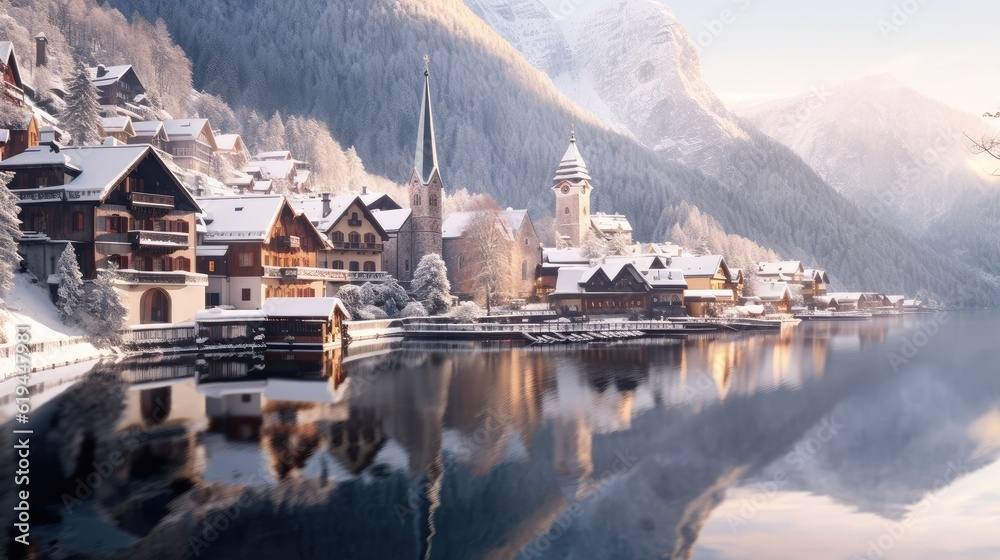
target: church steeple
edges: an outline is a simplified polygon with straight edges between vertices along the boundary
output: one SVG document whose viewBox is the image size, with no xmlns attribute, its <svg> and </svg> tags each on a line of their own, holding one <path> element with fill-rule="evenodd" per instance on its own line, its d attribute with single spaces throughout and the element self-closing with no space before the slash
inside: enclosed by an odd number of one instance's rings
<svg viewBox="0 0 1000 560">
<path fill-rule="evenodd" d="M 425 55 L 425 66 L 422 99 L 420 110 L 414 165 L 408 187 L 410 201 L 412 232 L 412 241 L 408 257 L 404 256 L 402 270 L 399 275 L 400 281 L 410 281 L 412 272 L 423 257 L 431 253 L 442 254 L 442 204 L 444 195 L 440 169 L 438 163 L 431 105 L 431 95 L 429 81 L 428 59 Z"/>
<path fill-rule="evenodd" d="M 573 247 L 579 247 L 591 225 L 590 213 L 591 177 L 577 145 L 574 128 L 571 132 L 570 144 L 560 162 L 553 180 L 553 191 L 555 195 L 555 220 L 561 243 Z"/>
<path fill-rule="evenodd" d="M 424 184 L 429 183 L 434 172 L 438 167 L 430 93 L 429 78 L 429 69 L 425 67 L 424 78 L 425 76 L 416 147 L 414 170 Z M 428 58 L 425 57 L 425 64 Z"/>
</svg>

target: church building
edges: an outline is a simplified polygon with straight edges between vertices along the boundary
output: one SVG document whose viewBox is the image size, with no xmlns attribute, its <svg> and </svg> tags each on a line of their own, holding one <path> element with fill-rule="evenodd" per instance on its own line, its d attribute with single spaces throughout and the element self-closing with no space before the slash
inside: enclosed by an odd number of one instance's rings
<svg viewBox="0 0 1000 560">
<path fill-rule="evenodd" d="M 423 94 L 420 112 L 414 167 L 408 185 L 408 192 L 410 200 L 412 232 L 411 256 L 404 265 L 404 276 L 410 277 L 423 256 L 431 253 L 442 254 L 442 215 L 443 187 L 438 162 L 433 122 L 429 77 L 429 71 L 425 69 Z"/>
</svg>

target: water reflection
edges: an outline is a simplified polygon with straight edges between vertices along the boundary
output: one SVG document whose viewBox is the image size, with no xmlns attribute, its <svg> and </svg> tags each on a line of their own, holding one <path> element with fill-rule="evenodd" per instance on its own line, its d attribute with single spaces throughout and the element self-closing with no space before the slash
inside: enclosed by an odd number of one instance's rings
<svg viewBox="0 0 1000 560">
<path fill-rule="evenodd" d="M 39 557 L 197 558 L 327 558 L 333 551 L 350 558 L 493 558 L 726 557 L 757 533 L 747 528 L 744 538 L 730 530 L 743 488 L 780 479 L 774 495 L 810 493 L 885 519 L 900 519 L 934 487 L 951 460 L 964 466 L 947 484 L 982 469 L 994 470 L 1000 434 L 1000 391 L 994 366 L 996 351 L 988 333 L 999 325 L 996 317 L 976 315 L 957 320 L 896 374 L 886 357 L 918 329 L 921 318 L 882 319 L 863 323 L 813 323 L 774 335 L 735 336 L 602 347 L 459 351 L 386 348 L 366 355 L 201 357 L 105 363 L 37 409 L 35 419 L 48 427 L 35 464 L 50 486 L 36 501 L 48 522 L 37 525 Z M 765 557 L 797 557 L 777 545 L 757 551 Z M 833 421 L 837 435 L 819 438 Z M 785 536 L 778 523 L 772 542 Z"/>
</svg>

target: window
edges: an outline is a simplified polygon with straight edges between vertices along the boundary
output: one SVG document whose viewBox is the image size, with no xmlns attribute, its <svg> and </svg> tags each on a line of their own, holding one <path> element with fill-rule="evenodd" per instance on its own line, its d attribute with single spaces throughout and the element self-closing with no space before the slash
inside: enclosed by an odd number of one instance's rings
<svg viewBox="0 0 1000 560">
<path fill-rule="evenodd" d="M 421 198 L 419 194 L 415 194 L 413 198 L 413 206 L 420 206 L 421 202 Z"/>
<path fill-rule="evenodd" d="M 215 307 L 221 305 L 221 294 L 217 293 L 206 293 L 206 308 Z"/>
<path fill-rule="evenodd" d="M 564 211 L 565 216 L 570 214 L 570 210 L 569 207 L 566 207 Z"/>
<path fill-rule="evenodd" d="M 270 257 L 270 255 L 264 255 L 264 265 L 266 266 L 270 266 L 271 262 Z"/>
<path fill-rule="evenodd" d="M 164 271 L 164 263 L 162 259 L 155 259 L 152 263 L 153 267 L 153 271 Z"/>
<path fill-rule="evenodd" d="M 332 234 L 332 241 L 335 243 L 343 243 L 344 241 L 344 234 L 341 232 L 337 231 Z"/>
<path fill-rule="evenodd" d="M 344 262 L 340 260 L 334 260 L 332 264 L 332 268 L 335 269 L 340 269 L 340 270 L 344 269 Z"/>
<path fill-rule="evenodd" d="M 430 206 L 435 207 L 437 206 L 438 200 L 437 196 L 433 194 L 429 196 L 429 202 Z"/>
<path fill-rule="evenodd" d="M 351 231 L 348 236 L 348 241 L 351 243 L 360 243 L 361 239 L 361 238 L 359 233 Z"/>
<path fill-rule="evenodd" d="M 349 266 L 350 266 L 349 270 L 355 272 L 359 271 L 360 269 L 359 263 L 356 261 L 351 261 Z"/>
<path fill-rule="evenodd" d="M 244 267 L 249 267 L 253 265 L 253 261 L 251 253 L 240 253 L 238 263 L 239 261 L 239 266 Z"/>
<path fill-rule="evenodd" d="M 529 246 L 529 241 L 526 237 L 524 240 L 524 244 L 526 247 Z"/>
<path fill-rule="evenodd" d="M 523 260 L 522 263 L 521 272 L 522 280 L 527 280 L 528 278 L 527 273 L 527 264 L 526 260 Z"/>
<path fill-rule="evenodd" d="M 405 271 L 409 271 L 410 269 L 410 262 L 407 258 L 407 260 L 405 260 L 404 269 Z"/>
<path fill-rule="evenodd" d="M 243 288 L 241 293 L 242 301 L 250 301 L 251 299 L 251 289 L 249 288 Z"/>
<path fill-rule="evenodd" d="M 372 261 L 366 261 L 364 264 L 364 271 L 369 272 L 375 272 L 376 270 L 376 263 Z"/>
<path fill-rule="evenodd" d="M 190 261 L 185 257 L 177 257 L 174 261 L 174 270 L 181 271 L 190 272 Z"/>
<path fill-rule="evenodd" d="M 127 227 L 127 220 L 117 215 L 111 215 L 106 218 L 106 231 L 111 232 L 121 233 L 125 231 L 124 227 Z"/>
<path fill-rule="evenodd" d="M 376 238 L 374 234 L 372 233 L 366 233 L 364 236 L 364 243 L 372 245 L 376 243 Z"/>
<path fill-rule="evenodd" d="M 243 394 L 242 393 L 241 398 L 242 403 L 250 403 L 251 401 L 251 395 L 249 394 Z"/>
<path fill-rule="evenodd" d="M 356 212 L 352 212 L 351 219 L 351 220 L 356 222 L 357 221 L 359 220 L 358 213 Z"/>
<path fill-rule="evenodd" d="M 208 263 L 208 271 L 211 272 L 215 272 L 215 260 L 209 260 Z"/>
<path fill-rule="evenodd" d="M 459 269 L 463 269 L 465 265 L 465 257 L 463 256 L 459 256 Z"/>
<path fill-rule="evenodd" d="M 74 231 L 82 231 L 84 228 L 84 216 L 83 212 L 78 211 L 73 213 L 73 227 Z"/>
</svg>

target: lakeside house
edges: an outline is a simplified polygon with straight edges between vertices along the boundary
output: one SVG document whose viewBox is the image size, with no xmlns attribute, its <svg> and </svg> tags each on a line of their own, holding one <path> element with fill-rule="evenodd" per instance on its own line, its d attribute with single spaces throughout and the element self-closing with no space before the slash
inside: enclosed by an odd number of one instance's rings
<svg viewBox="0 0 1000 560">
<path fill-rule="evenodd" d="M 293 206 L 304 213 L 310 221 L 329 240 L 329 248 L 320 251 L 317 267 L 369 273 L 363 276 L 357 275 L 353 278 L 383 281 L 388 275 L 383 272 L 383 251 L 389 236 L 361 196 L 353 195 L 333 197 L 328 193 L 324 193 L 319 197 L 306 198 L 294 197 L 289 199 Z"/>
<path fill-rule="evenodd" d="M 166 323 L 192 320 L 204 302 L 207 277 L 192 270 L 195 257 L 195 215 L 202 209 L 150 146 L 114 145 L 57 148 L 54 144 L 54 131 L 43 131 L 42 147 L 33 148 L 0 163 L 0 170 L 14 172 L 14 177 L 8 186 L 19 199 L 23 236 L 19 248 L 34 275 L 54 289 L 57 259 L 67 244 L 73 245 L 84 278 L 94 279 L 98 270 L 113 264 L 121 270 L 119 285 L 129 311 L 128 324 Z"/>
<path fill-rule="evenodd" d="M 204 231 L 199 233 L 198 254 L 198 270 L 209 277 L 209 287 L 205 297 L 206 306 L 230 305 L 238 309 L 260 309 L 269 297 L 315 297 L 325 295 L 327 280 L 334 278 L 328 271 L 315 267 L 318 253 L 330 247 L 326 239 L 303 214 L 294 210 L 283 195 L 249 196 L 206 197 L 199 199 L 203 209 Z"/>
</svg>

